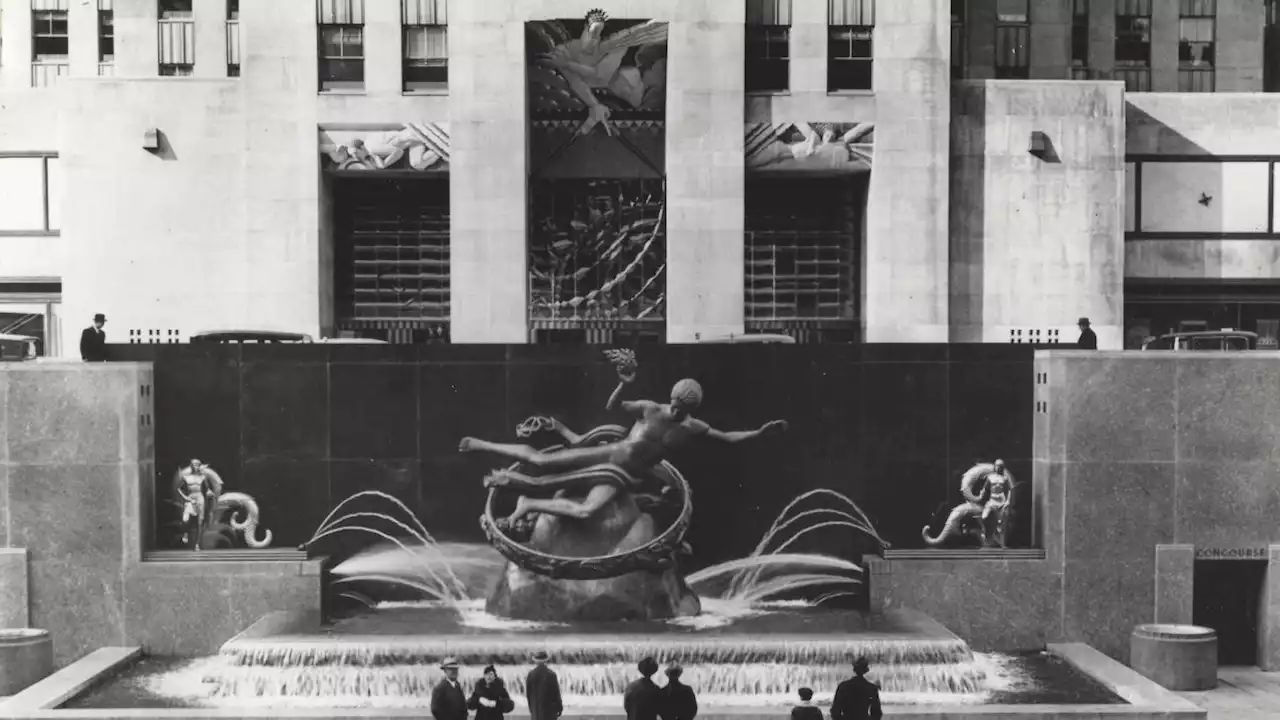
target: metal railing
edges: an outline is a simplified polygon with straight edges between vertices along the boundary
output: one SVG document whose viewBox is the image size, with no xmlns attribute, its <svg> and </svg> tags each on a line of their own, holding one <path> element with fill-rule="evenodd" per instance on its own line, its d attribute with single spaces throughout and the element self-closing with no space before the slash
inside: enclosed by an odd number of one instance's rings
<svg viewBox="0 0 1280 720">
<path fill-rule="evenodd" d="M 57 82 L 58 78 L 69 74 L 70 64 L 65 60 L 58 61 L 34 61 L 31 66 L 31 87 L 36 88 L 53 87 Z"/>
</svg>

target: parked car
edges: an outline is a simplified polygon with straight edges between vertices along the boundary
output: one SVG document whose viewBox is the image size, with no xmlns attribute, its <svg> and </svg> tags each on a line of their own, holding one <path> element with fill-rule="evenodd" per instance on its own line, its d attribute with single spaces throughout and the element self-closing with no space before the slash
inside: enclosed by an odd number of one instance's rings
<svg viewBox="0 0 1280 720">
<path fill-rule="evenodd" d="M 362 338 L 323 338 L 318 341 L 306 334 L 264 330 L 222 330 L 194 333 L 190 339 L 190 343 L 251 344 L 293 344 L 317 342 L 321 344 L 387 344 L 386 341 Z"/>
<path fill-rule="evenodd" d="M 714 338 L 702 338 L 697 340 L 697 344 L 726 344 L 730 343 L 761 344 L 796 344 L 795 338 L 789 335 L 781 334 L 746 334 L 740 335 L 732 334 L 727 336 Z"/>
<path fill-rule="evenodd" d="M 0 334 L 0 361 L 28 361 L 36 359 L 38 352 L 37 344 L 39 339 L 31 336 L 4 334 Z"/>
<path fill-rule="evenodd" d="M 1258 335 L 1253 332 L 1228 329 L 1221 330 L 1171 333 L 1147 340 L 1143 345 L 1142 350 L 1240 351 L 1258 349 Z"/>
</svg>

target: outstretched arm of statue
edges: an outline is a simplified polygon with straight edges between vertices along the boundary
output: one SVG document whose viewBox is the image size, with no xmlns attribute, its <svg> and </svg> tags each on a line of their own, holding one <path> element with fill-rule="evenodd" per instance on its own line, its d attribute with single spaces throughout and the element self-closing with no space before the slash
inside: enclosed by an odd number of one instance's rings
<svg viewBox="0 0 1280 720">
<path fill-rule="evenodd" d="M 728 443 L 736 443 L 782 432 L 789 426 L 785 420 L 773 420 L 755 430 L 739 431 L 721 431 L 714 428 L 708 427 L 706 433 L 709 438 Z"/>
</svg>

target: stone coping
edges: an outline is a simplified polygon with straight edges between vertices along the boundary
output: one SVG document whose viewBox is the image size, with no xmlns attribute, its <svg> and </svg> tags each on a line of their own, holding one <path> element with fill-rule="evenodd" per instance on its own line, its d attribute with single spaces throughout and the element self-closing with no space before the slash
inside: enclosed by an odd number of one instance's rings
<svg viewBox="0 0 1280 720">
<path fill-rule="evenodd" d="M 886 706 L 884 716 L 901 720 L 1010 720 L 1032 718 L 1107 718 L 1117 720 L 1205 720 L 1207 711 L 1147 680 L 1130 669 L 1083 644 L 1050 644 L 1049 651 L 1101 682 L 1131 705 L 999 705 L 977 706 Z M 128 718 L 167 720 L 180 718 L 218 720 L 232 718 L 267 720 L 302 718 L 354 719 L 377 718 L 423 718 L 422 708 L 386 709 L 159 709 L 90 709 L 60 710 L 55 708 L 99 680 L 104 679 L 141 655 L 140 648 L 102 648 L 0 705 L 0 717 L 16 720 L 124 720 Z M 775 720 L 786 713 L 777 709 L 723 707 L 705 710 L 698 715 L 704 720 Z M 565 718 L 625 718 L 620 708 L 582 708 L 566 712 Z M 507 717 L 524 718 L 528 716 L 517 713 Z"/>
<path fill-rule="evenodd" d="M 1046 552 L 1043 548 L 991 549 L 971 548 L 967 549 L 921 548 L 919 549 L 890 549 L 885 551 L 883 558 L 867 558 L 872 562 L 948 560 L 1009 561 L 1046 561 Z"/>
<path fill-rule="evenodd" d="M 47 711 L 52 711 L 60 705 L 80 694 L 94 683 L 111 675 L 130 664 L 142 655 L 141 647 L 105 647 L 97 650 L 13 696 L 0 706 L 0 717 L 22 717 Z"/>
</svg>

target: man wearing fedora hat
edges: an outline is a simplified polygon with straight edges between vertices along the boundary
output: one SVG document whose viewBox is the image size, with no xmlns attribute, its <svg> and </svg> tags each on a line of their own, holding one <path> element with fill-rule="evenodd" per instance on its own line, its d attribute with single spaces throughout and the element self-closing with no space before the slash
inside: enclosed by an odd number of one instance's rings
<svg viewBox="0 0 1280 720">
<path fill-rule="evenodd" d="M 843 681 L 838 685 L 830 711 L 832 720 L 880 720 L 883 716 L 880 703 L 879 687 L 865 678 L 869 668 L 869 664 L 865 657 L 858 657 L 852 665 L 856 677 Z"/>
<path fill-rule="evenodd" d="M 1098 350 L 1096 333 L 1091 328 L 1091 323 L 1088 317 L 1080 317 L 1077 324 L 1080 331 L 1080 335 L 1077 342 L 1077 348 L 1084 350 Z"/>
<path fill-rule="evenodd" d="M 80 343 L 80 352 L 83 360 L 87 362 L 102 362 L 106 360 L 106 353 L 105 348 L 106 340 L 103 328 L 106 321 L 105 315 L 99 313 L 94 316 L 92 325 L 82 331 Z"/>
<path fill-rule="evenodd" d="M 651 657 L 646 657 L 639 661 L 637 668 L 641 677 L 629 684 L 624 693 L 624 708 L 628 720 L 658 720 L 659 714 L 662 707 L 662 696 L 660 688 L 652 680 L 653 675 L 657 673 L 659 666 L 655 659 Z"/>
<path fill-rule="evenodd" d="M 445 676 L 434 688 L 431 697 L 430 710 L 432 717 L 436 720 L 466 720 L 468 715 L 467 698 L 460 685 L 458 678 L 459 663 L 455 657 L 445 657 L 440 666 Z"/>
<path fill-rule="evenodd" d="M 661 705 L 659 713 L 662 720 L 694 720 L 698 713 L 698 706 L 695 691 L 689 686 L 680 681 L 683 671 L 682 667 L 676 662 L 671 662 L 664 672 L 668 679 L 667 683 L 661 690 Z"/>
<path fill-rule="evenodd" d="M 545 650 L 539 650 L 532 655 L 535 666 L 528 674 L 526 680 L 526 698 L 531 720 L 555 720 L 561 716 L 563 709 L 561 693 L 556 673 L 547 666 L 549 655 Z"/>
</svg>

